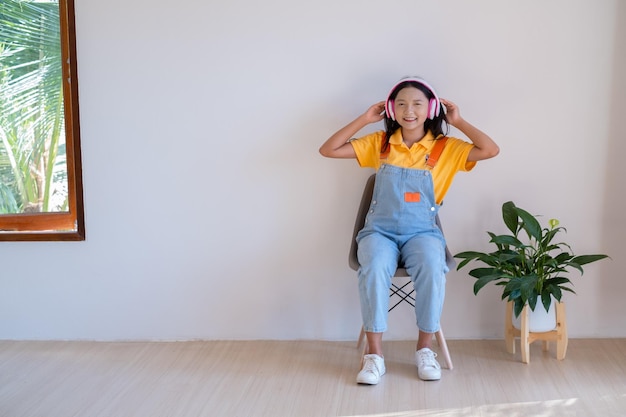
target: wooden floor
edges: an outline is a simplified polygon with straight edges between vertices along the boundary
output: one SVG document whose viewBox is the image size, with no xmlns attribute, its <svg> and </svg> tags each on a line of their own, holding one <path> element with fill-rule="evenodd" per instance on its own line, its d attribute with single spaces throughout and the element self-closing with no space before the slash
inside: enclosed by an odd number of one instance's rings
<svg viewBox="0 0 626 417">
<path fill-rule="evenodd" d="M 426 382 L 418 380 L 413 360 L 414 342 L 385 342 L 387 373 L 378 386 L 360 386 L 354 383 L 360 360 L 354 342 L 296 341 L 129 343 L 77 342 L 30 342 L 0 341 L 0 417 L 56 417 L 127 416 L 131 417 L 218 416 L 377 416 L 480 417 L 503 416 L 626 416 L 626 339 L 570 340 L 566 360 L 557 362 L 553 346 L 549 352 L 542 352 L 540 343 L 532 344 L 530 365 L 521 364 L 519 350 L 516 355 L 507 354 L 503 341 L 448 341 L 455 367 L 453 371 L 443 370 L 442 381 Z"/>
</svg>

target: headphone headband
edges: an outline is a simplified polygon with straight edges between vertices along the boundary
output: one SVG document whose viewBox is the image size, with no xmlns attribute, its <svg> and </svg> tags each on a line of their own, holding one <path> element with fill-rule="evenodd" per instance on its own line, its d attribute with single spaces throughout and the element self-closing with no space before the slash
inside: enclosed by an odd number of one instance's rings
<svg viewBox="0 0 626 417">
<path fill-rule="evenodd" d="M 388 116 L 393 120 L 395 120 L 394 104 L 394 100 L 389 99 L 393 93 L 400 84 L 407 82 L 415 82 L 422 85 L 426 88 L 433 94 L 434 98 L 430 99 L 429 102 L 428 118 L 433 119 L 440 114 L 440 107 L 441 107 L 439 98 L 433 87 L 430 86 L 426 81 L 419 77 L 404 77 L 396 83 L 390 91 L 387 98 L 385 105 L 385 111 Z"/>
</svg>

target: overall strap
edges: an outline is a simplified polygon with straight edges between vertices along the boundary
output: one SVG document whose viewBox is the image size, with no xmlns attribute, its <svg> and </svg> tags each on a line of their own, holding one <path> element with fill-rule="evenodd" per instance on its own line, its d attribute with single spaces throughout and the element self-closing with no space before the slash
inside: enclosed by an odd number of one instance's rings
<svg viewBox="0 0 626 417">
<path fill-rule="evenodd" d="M 383 149 L 385 145 L 386 141 L 386 135 L 387 134 L 383 135 L 381 142 L 381 150 L 380 159 L 386 159 L 388 156 L 390 152 L 391 145 L 388 143 L 387 142 L 387 147 L 385 151 L 383 153 Z"/>
<path fill-rule="evenodd" d="M 431 170 L 435 167 L 448 139 L 449 138 L 445 136 L 440 139 L 436 140 L 431 152 L 428 156 L 426 162 L 426 166 Z"/>
</svg>

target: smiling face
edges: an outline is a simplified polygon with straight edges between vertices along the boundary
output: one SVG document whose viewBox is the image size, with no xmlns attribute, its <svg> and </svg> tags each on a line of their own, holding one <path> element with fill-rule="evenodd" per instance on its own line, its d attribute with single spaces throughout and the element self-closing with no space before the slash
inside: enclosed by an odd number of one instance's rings
<svg viewBox="0 0 626 417">
<path fill-rule="evenodd" d="M 394 108 L 395 118 L 399 125 L 405 130 L 424 130 L 424 124 L 428 117 L 428 108 L 429 100 L 423 92 L 416 87 L 408 86 L 399 91 L 394 101 Z"/>
</svg>

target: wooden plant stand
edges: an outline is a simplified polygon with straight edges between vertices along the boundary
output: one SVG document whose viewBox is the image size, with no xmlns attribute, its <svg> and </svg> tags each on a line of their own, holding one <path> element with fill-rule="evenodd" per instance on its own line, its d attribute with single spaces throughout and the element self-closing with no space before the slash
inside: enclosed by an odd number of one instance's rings
<svg viewBox="0 0 626 417">
<path fill-rule="evenodd" d="M 543 332 L 529 332 L 529 314 L 530 308 L 526 304 L 521 313 L 521 329 L 516 329 L 512 323 L 514 302 L 508 302 L 506 307 L 505 328 L 505 340 L 507 351 L 513 354 L 515 353 L 515 338 L 520 338 L 520 345 L 522 362 L 528 364 L 530 359 L 529 352 L 529 348 L 530 344 L 537 340 L 543 340 L 543 351 L 549 350 L 549 341 L 556 341 L 556 357 L 559 361 L 564 359 L 567 351 L 568 339 L 566 322 L 565 305 L 561 302 L 556 302 L 556 329 L 551 331 Z M 539 305 L 535 308 L 542 308 Z"/>
</svg>

